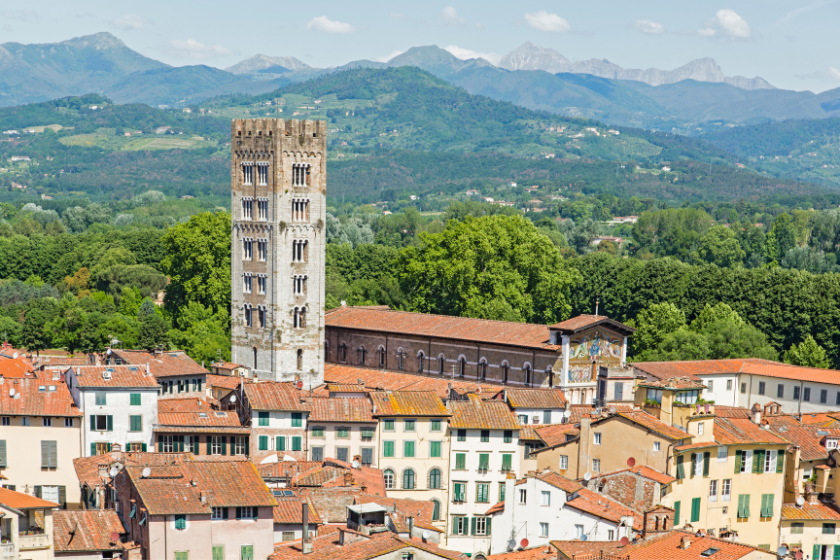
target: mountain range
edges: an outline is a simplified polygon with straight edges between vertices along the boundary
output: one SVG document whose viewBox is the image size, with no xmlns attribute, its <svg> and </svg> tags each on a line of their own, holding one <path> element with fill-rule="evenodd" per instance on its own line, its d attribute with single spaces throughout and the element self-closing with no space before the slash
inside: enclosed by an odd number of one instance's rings
<svg viewBox="0 0 840 560">
<path fill-rule="evenodd" d="M 606 60 L 570 61 L 559 52 L 526 43 L 505 56 L 497 67 L 482 58 L 463 60 L 436 46 L 414 47 L 386 62 L 359 60 L 328 69 L 313 68 L 295 57 L 256 55 L 224 70 L 202 65 L 173 67 L 140 54 L 109 33 L 99 33 L 52 44 L 25 45 L 10 42 L 0 45 L 0 106 L 9 106 L 89 93 L 104 94 L 117 103 L 145 103 L 151 105 L 192 106 L 210 97 L 237 93 L 260 94 L 316 77 L 355 68 L 377 68 L 416 66 L 469 92 L 535 109 L 564 115 L 594 118 L 608 123 L 694 134 L 706 132 L 723 121 L 730 123 L 758 123 L 770 119 L 840 117 L 840 88 L 817 94 L 776 89 L 761 78 L 726 77 L 713 59 L 698 59 L 674 70 L 627 70 Z"/>
</svg>

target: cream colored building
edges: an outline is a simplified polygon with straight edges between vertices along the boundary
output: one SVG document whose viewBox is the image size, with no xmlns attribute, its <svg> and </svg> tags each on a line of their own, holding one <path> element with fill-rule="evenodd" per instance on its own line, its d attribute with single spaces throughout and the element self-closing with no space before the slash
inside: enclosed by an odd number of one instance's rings
<svg viewBox="0 0 840 560">
<path fill-rule="evenodd" d="M 439 397 L 434 392 L 377 392 L 369 394 L 373 405 L 373 417 L 378 419 L 377 436 L 379 443 L 378 461 L 380 469 L 384 471 L 386 488 L 390 497 L 429 501 L 434 504 L 433 522 L 437 526 L 443 526 L 447 517 L 447 498 L 450 446 L 447 422 L 450 414 Z"/>
<path fill-rule="evenodd" d="M 10 489 L 58 503 L 65 507 L 79 508 L 81 499 L 80 489 L 72 459 L 82 456 L 81 438 L 82 424 L 82 413 L 74 403 L 67 386 L 59 381 L 41 377 L 37 378 L 0 379 L 0 476 L 0 485 Z"/>
<path fill-rule="evenodd" d="M 780 534 L 780 541 L 790 550 L 797 549 L 810 556 L 811 560 L 831 560 L 840 554 L 840 544 L 837 529 L 840 524 L 840 512 L 836 506 L 820 503 L 816 493 L 808 495 L 801 505 L 794 503 L 787 503 L 782 506 Z"/>
<path fill-rule="evenodd" d="M 53 538 L 53 510 L 59 506 L 55 503 L 4 488 L 0 488 L 0 557 L 4 560 L 50 560 L 54 559 Z"/>
<path fill-rule="evenodd" d="M 309 454 L 308 460 L 319 461 L 330 458 L 349 463 L 358 457 L 361 465 L 376 468 L 378 464 L 376 434 L 377 422 L 372 416 L 372 402 L 366 398 L 314 398 L 309 400 L 308 405 L 310 410 L 307 425 L 307 434 Z"/>
<path fill-rule="evenodd" d="M 675 447 L 666 472 L 678 478 L 664 492 L 661 503 L 675 510 L 675 526 L 691 525 L 692 530 L 702 529 L 717 537 L 736 539 L 740 542 L 774 551 L 779 544 L 779 526 L 783 497 L 785 452 L 788 442 L 756 422 L 760 418 L 721 418 L 714 416 L 714 405 L 696 404 L 688 408 L 674 409 L 683 415 L 677 420 L 693 436 L 692 443 Z"/>
</svg>

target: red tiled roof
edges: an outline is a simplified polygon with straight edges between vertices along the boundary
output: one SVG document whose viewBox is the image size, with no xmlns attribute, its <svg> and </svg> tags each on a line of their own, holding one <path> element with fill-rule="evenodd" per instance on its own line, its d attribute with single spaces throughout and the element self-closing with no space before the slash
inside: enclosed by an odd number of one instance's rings
<svg viewBox="0 0 840 560">
<path fill-rule="evenodd" d="M 715 441 L 708 441 L 704 442 L 697 442 L 680 445 L 674 447 L 674 450 L 680 452 L 689 450 L 702 449 L 714 447 L 718 447 L 718 443 Z"/>
<path fill-rule="evenodd" d="M 567 441 L 567 436 L 574 437 L 579 436 L 580 432 L 578 428 L 574 424 L 569 423 L 565 424 L 558 424 L 536 427 L 535 431 L 538 437 L 548 446 L 553 446 Z M 519 439 L 522 439 L 521 434 Z"/>
<path fill-rule="evenodd" d="M 446 417 L 450 415 L 440 398 L 433 393 L 425 392 L 414 392 L 404 391 L 392 392 L 374 392 L 369 394 L 374 406 L 373 417 L 390 416 Z"/>
<path fill-rule="evenodd" d="M 743 418 L 747 419 L 751 418 L 750 410 L 744 407 L 739 407 L 719 405 L 715 405 L 714 410 L 715 417 L 724 418 Z"/>
<path fill-rule="evenodd" d="M 65 368 L 72 366 L 90 365 L 91 363 L 90 359 L 86 357 L 78 357 L 40 356 L 42 357 L 33 358 L 34 366 L 40 368 Z"/>
<path fill-rule="evenodd" d="M 505 502 L 501 501 L 503 502 L 498 502 L 485 512 L 485 515 L 489 516 L 499 512 L 503 512 L 505 508 Z"/>
<path fill-rule="evenodd" d="M 91 488 L 95 488 L 103 482 L 99 474 L 99 465 L 110 465 L 115 462 L 121 462 L 127 465 L 140 465 L 144 466 L 168 464 L 174 460 L 178 461 L 187 459 L 190 455 L 189 453 L 122 452 L 122 453 L 111 452 L 101 455 L 77 458 L 73 459 L 74 467 L 80 483 L 87 485 Z M 108 476 L 103 477 L 110 480 Z"/>
<path fill-rule="evenodd" d="M 309 401 L 310 413 L 308 422 L 375 422 L 372 415 L 372 402 L 366 398 L 314 398 Z"/>
<path fill-rule="evenodd" d="M 592 405 L 578 404 L 569 405 L 569 410 L 571 411 L 571 415 L 569 419 L 569 423 L 574 424 L 578 424 L 583 416 L 590 415 L 595 413 L 595 407 Z M 618 412 L 629 411 L 633 411 L 635 407 L 631 404 L 610 403 L 608 407 L 614 409 Z"/>
<path fill-rule="evenodd" d="M 67 386 L 61 382 L 43 378 L 26 378 L 22 379 L 8 379 L 0 388 L 0 414 L 9 415 L 67 417 L 79 417 L 83 415 L 75 405 Z M 12 388 L 15 392 L 15 398 L 9 396 Z"/>
<path fill-rule="evenodd" d="M 370 389 L 363 384 L 346 384 L 330 383 L 325 385 L 326 390 L 330 392 L 351 393 L 367 393 Z"/>
<path fill-rule="evenodd" d="M 561 390 L 557 389 L 509 389 L 505 391 L 509 405 L 513 408 L 538 408 L 543 409 L 566 408 L 567 401 Z"/>
<path fill-rule="evenodd" d="M 124 470 L 131 479 L 145 508 L 150 515 L 202 513 L 210 513 L 212 507 L 229 507 L 250 506 L 254 507 L 275 506 L 276 502 L 252 463 L 248 460 L 200 461 L 185 460 L 173 466 L 152 466 L 150 477 L 142 477 L 143 466 L 126 466 Z M 206 497 L 206 504 L 200 500 L 203 491 Z M 191 485 L 191 481 L 196 481 L 196 486 Z"/>
<path fill-rule="evenodd" d="M 520 427 L 519 422 L 504 402 L 493 400 L 482 400 L 478 395 L 470 394 L 465 401 L 449 401 L 446 406 L 452 415 L 449 423 L 451 428 L 510 430 L 518 431 Z"/>
<path fill-rule="evenodd" d="M 555 560 L 557 554 L 554 548 L 544 545 L 543 546 L 508 552 L 487 556 L 487 560 Z"/>
<path fill-rule="evenodd" d="M 291 497 L 275 497 L 278 505 L 273 508 L 273 518 L 275 523 L 302 525 L 303 521 L 302 505 L 304 502 L 308 504 L 308 523 L 311 525 L 320 525 L 322 522 L 315 508 L 304 492 L 297 490 L 295 496 Z"/>
<path fill-rule="evenodd" d="M 32 377 L 34 370 L 33 365 L 22 355 L 16 358 L 12 357 L 14 354 L 4 354 L 0 356 L 0 377 L 9 378 L 19 378 Z"/>
<path fill-rule="evenodd" d="M 554 471 L 544 471 L 536 476 L 537 479 L 566 492 L 571 494 L 578 491 L 584 487 L 580 484 L 567 478 Z"/>
<path fill-rule="evenodd" d="M 113 532 L 123 536 L 126 532 L 115 510 L 57 510 L 52 513 L 54 526 L 53 535 L 54 548 L 56 552 L 89 551 L 116 551 L 125 549 L 119 539 L 112 541 L 110 536 Z"/>
<path fill-rule="evenodd" d="M 349 464 L 333 459 L 327 459 L 323 464 L 308 471 L 303 472 L 292 479 L 292 483 L 297 486 L 330 488 L 347 487 L 365 487 L 367 493 L 384 496 L 386 494 L 383 471 L 368 467 L 361 467 L 354 470 Z"/>
<path fill-rule="evenodd" d="M 122 365 L 118 366 L 74 366 L 70 368 L 75 374 L 75 384 L 80 387 L 91 388 L 152 388 L 159 389 L 159 384 L 153 375 L 147 375 L 145 366 L 129 365 Z"/>
<path fill-rule="evenodd" d="M 112 353 L 125 363 L 135 365 L 148 365 L 151 372 L 155 377 L 165 377 L 202 374 L 209 372 L 180 350 L 152 353 L 142 350 L 133 350 L 113 349 Z"/>
<path fill-rule="evenodd" d="M 414 517 L 415 525 L 419 521 L 424 527 L 428 525 L 430 529 L 435 526 L 431 524 L 434 511 L 434 505 L 429 501 L 423 501 L 411 499 L 400 499 L 381 496 L 375 496 L 368 494 L 357 494 L 354 499 L 355 504 L 375 503 L 392 511 L 398 512 L 406 516 Z M 434 530 L 439 531 L 436 527 Z"/>
<path fill-rule="evenodd" d="M 635 362 L 631 364 L 634 369 L 660 379 L 668 379 L 674 377 L 686 377 L 690 379 L 699 380 L 696 375 L 725 374 L 734 374 L 740 372 L 744 359 L 727 359 L 722 360 L 679 361 L 667 362 Z"/>
<path fill-rule="evenodd" d="M 264 479 L 281 478 L 289 478 L 311 470 L 321 466 L 322 462 L 310 461 L 280 461 L 275 463 L 262 464 L 257 467 L 259 473 Z"/>
<path fill-rule="evenodd" d="M 676 478 L 646 466 L 634 466 L 636 467 L 622 469 L 606 473 L 600 474 L 595 478 L 602 478 L 621 473 L 630 472 L 632 473 L 661 484 L 666 485 L 674 482 Z"/>
<path fill-rule="evenodd" d="M 669 425 L 661 421 L 655 417 L 643 411 L 630 411 L 628 412 L 617 412 L 616 416 L 624 418 L 639 424 L 662 436 L 675 440 L 691 438 L 691 436 L 685 432 L 679 429 Z"/>
<path fill-rule="evenodd" d="M 819 426 L 809 426 L 791 425 L 783 427 L 775 427 L 771 430 L 779 436 L 792 444 L 800 447 L 801 460 L 808 461 L 827 459 L 829 454 L 828 450 L 822 445 L 822 441 L 827 437 L 840 438 L 840 429 L 826 428 Z"/>
<path fill-rule="evenodd" d="M 627 334 L 633 333 L 635 329 L 604 316 L 596 315 L 580 315 L 555 324 L 551 325 L 551 329 L 559 330 L 565 334 L 573 334 L 598 325 L 603 325 L 608 326 Z"/>
<path fill-rule="evenodd" d="M 642 372 L 662 379 L 681 376 L 696 380 L 696 376 L 728 373 L 731 374 L 740 373 L 821 383 L 840 385 L 840 371 L 791 365 L 757 358 L 666 362 L 635 362 L 631 366 Z"/>
<path fill-rule="evenodd" d="M 820 503 L 813 504 L 806 500 L 802 506 L 798 506 L 794 503 L 787 503 L 782 505 L 781 518 L 782 521 L 814 520 L 818 521 L 823 520 L 840 520 L 840 510 L 828 504 Z"/>
<path fill-rule="evenodd" d="M 206 397 L 194 398 L 171 398 L 158 400 L 158 413 L 195 412 L 203 412 L 212 411 L 216 402 L 215 399 L 210 400 Z"/>
<path fill-rule="evenodd" d="M 364 494 L 359 487 L 336 487 L 332 488 L 310 488 L 304 489 L 307 495 L 312 502 L 313 506 L 317 510 L 322 523 L 346 523 L 347 519 L 347 511 L 346 507 L 353 504 L 356 496 Z"/>
<path fill-rule="evenodd" d="M 275 545 L 275 553 L 269 556 L 269 560 L 333 560 L 367 560 L 378 557 L 407 548 L 414 548 L 422 550 L 428 554 L 423 556 L 432 555 L 450 560 L 463 560 L 465 557 L 455 552 L 445 550 L 431 543 L 412 538 L 403 538 L 391 533 L 382 533 L 372 537 L 368 537 L 342 528 L 343 532 L 352 534 L 358 539 L 343 545 L 339 545 L 339 535 L 335 533 L 319 536 L 312 540 L 313 551 L 304 555 L 300 541 L 289 543 L 279 543 Z"/>
<path fill-rule="evenodd" d="M 158 413 L 158 426 L 164 426 L 217 427 L 242 427 L 237 414 L 235 411 L 216 411 L 207 409 L 200 412 L 178 412 Z"/>
<path fill-rule="evenodd" d="M 327 397 L 329 392 L 325 387 L 340 384 L 358 385 L 358 381 L 362 380 L 367 392 L 379 390 L 423 392 L 431 392 L 444 399 L 449 398 L 449 385 L 458 392 L 480 392 L 498 393 L 501 384 L 481 383 L 473 381 L 463 381 L 449 377 L 441 377 L 435 378 L 422 374 L 416 374 L 386 370 L 363 368 L 339 364 L 327 363 L 325 367 L 325 380 L 327 385 L 315 390 L 316 394 L 320 390 Z"/>
<path fill-rule="evenodd" d="M 206 374 L 206 382 L 208 386 L 229 389 L 237 389 L 243 380 L 244 378 L 236 376 L 228 376 L 224 375 Z"/>
<path fill-rule="evenodd" d="M 725 445 L 752 444 L 773 444 L 788 445 L 787 441 L 769 429 L 763 429 L 754 423 L 750 419 L 732 418 L 715 418 L 714 431 L 715 440 L 720 444 Z"/>
<path fill-rule="evenodd" d="M 32 509 L 56 508 L 60 507 L 60 504 L 41 499 L 34 496 L 0 487 L 0 505 L 19 510 Z"/>
<path fill-rule="evenodd" d="M 550 344 L 549 326 L 543 325 L 448 316 L 361 307 L 339 307 L 327 312 L 325 316 L 326 327 L 385 332 L 403 335 L 414 335 L 507 345 L 552 350 L 560 349 L 562 346 Z"/>
<path fill-rule="evenodd" d="M 290 383 L 284 383 L 267 381 L 256 383 L 248 383 L 244 385 L 245 394 L 252 409 L 261 410 L 302 411 L 308 410 L 308 406 L 301 400 L 305 398 L 305 393 L 297 389 Z"/>
<path fill-rule="evenodd" d="M 600 518 L 608 520 L 619 524 L 624 516 L 633 516 L 635 530 L 641 530 L 643 526 L 643 516 L 637 513 L 620 503 L 605 496 L 592 491 L 586 488 L 583 488 L 577 491 L 577 497 L 565 503 L 565 507 L 572 507 Z"/>
<path fill-rule="evenodd" d="M 211 364 L 211 367 L 222 369 L 231 370 L 243 367 L 245 367 L 244 365 L 227 362 L 216 362 Z"/>
</svg>

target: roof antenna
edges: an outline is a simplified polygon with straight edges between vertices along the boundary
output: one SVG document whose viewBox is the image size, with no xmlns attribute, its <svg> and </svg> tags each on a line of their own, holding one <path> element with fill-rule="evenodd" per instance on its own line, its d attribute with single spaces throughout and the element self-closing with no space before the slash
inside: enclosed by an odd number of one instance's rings
<svg viewBox="0 0 840 560">
<path fill-rule="evenodd" d="M 596 296 L 595 317 L 596 316 L 598 316 L 599 302 L 599 296 Z"/>
</svg>

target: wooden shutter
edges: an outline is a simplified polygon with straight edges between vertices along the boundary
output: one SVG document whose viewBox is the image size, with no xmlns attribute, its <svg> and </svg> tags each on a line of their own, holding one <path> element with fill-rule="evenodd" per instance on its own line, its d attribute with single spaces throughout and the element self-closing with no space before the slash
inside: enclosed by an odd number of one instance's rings
<svg viewBox="0 0 840 560">
<path fill-rule="evenodd" d="M 784 450 L 777 450 L 776 467 L 776 473 L 783 473 L 784 469 L 784 464 L 786 455 Z"/>
<path fill-rule="evenodd" d="M 50 461 L 50 468 L 58 468 L 57 461 L 57 441 L 49 441 Z"/>
<path fill-rule="evenodd" d="M 7 458 L 7 453 L 6 440 L 0 440 L 0 467 L 8 467 Z"/>
<path fill-rule="evenodd" d="M 690 474 L 690 478 L 693 478 L 695 475 L 696 453 L 691 453 L 690 458 L 690 464 L 689 468 Z"/>
<path fill-rule="evenodd" d="M 147 452 L 147 445 L 146 443 L 142 443 L 141 446 L 141 451 L 143 452 Z"/>
<path fill-rule="evenodd" d="M 63 508 L 67 509 L 66 508 L 66 486 L 60 486 L 58 488 L 59 498 L 59 502 Z"/>
<path fill-rule="evenodd" d="M 763 450 L 754 450 L 752 458 L 753 460 L 752 469 L 752 473 L 756 474 L 763 471 L 763 460 L 762 462 L 763 454 Z"/>
<path fill-rule="evenodd" d="M 50 468 L 50 458 L 49 441 L 41 440 L 41 468 Z"/>
<path fill-rule="evenodd" d="M 224 555 L 224 547 L 219 545 L 214 545 L 212 551 L 212 560 L 225 560 Z"/>
<path fill-rule="evenodd" d="M 90 415 L 89 420 L 90 427 L 90 431 L 96 431 L 96 416 L 94 415 Z"/>
<path fill-rule="evenodd" d="M 299 436 L 294 436 L 292 439 L 292 450 L 295 451 L 301 451 L 302 449 L 302 438 Z"/>
<path fill-rule="evenodd" d="M 699 522 L 700 518 L 700 512 L 701 498 L 693 498 L 691 506 L 691 518 L 690 520 L 692 523 Z"/>
<path fill-rule="evenodd" d="M 42 497 L 42 486 L 38 485 L 34 486 L 34 493 L 35 497 L 40 498 Z"/>
<path fill-rule="evenodd" d="M 111 415 L 107 415 L 107 431 L 113 431 L 113 416 Z"/>
<path fill-rule="evenodd" d="M 96 445 L 95 443 L 91 443 L 90 446 L 90 456 L 95 456 L 96 454 Z"/>
<path fill-rule="evenodd" d="M 679 481 L 685 478 L 683 461 L 684 462 L 684 455 L 679 455 L 676 459 L 677 464 L 676 465 L 677 468 L 676 477 Z"/>
<path fill-rule="evenodd" d="M 474 536 L 476 533 L 476 517 L 472 517 L 471 520 L 470 527 L 471 525 L 471 530 L 470 534 Z"/>
<path fill-rule="evenodd" d="M 745 459 L 743 450 L 736 450 L 735 462 L 735 466 L 734 473 L 736 474 L 740 473 L 741 465 L 742 467 L 742 461 L 746 460 Z"/>
<path fill-rule="evenodd" d="M 704 452 L 703 455 L 703 474 L 704 478 L 709 476 L 710 464 L 710 452 Z"/>
<path fill-rule="evenodd" d="M 212 437 L 214 437 L 209 435 L 207 436 L 206 437 L 206 454 L 208 455 L 212 455 Z"/>
<path fill-rule="evenodd" d="M 492 518 L 490 517 L 486 517 L 486 530 L 485 535 L 487 536 L 491 536 L 491 522 Z"/>
<path fill-rule="evenodd" d="M 681 503 L 682 502 L 678 501 L 674 503 L 674 516 L 673 527 L 677 527 L 679 525 L 680 517 L 680 509 Z"/>
<path fill-rule="evenodd" d="M 840 545 L 834 545 L 833 548 L 833 557 L 832 555 L 833 560 L 840 560 Z"/>
<path fill-rule="evenodd" d="M 285 436 L 277 436 L 276 439 L 276 450 L 281 451 L 285 451 L 286 447 L 285 442 L 286 444 L 286 440 Z"/>
<path fill-rule="evenodd" d="M 222 455 L 227 455 L 227 436 L 221 436 L 222 450 L 221 456 Z"/>
<path fill-rule="evenodd" d="M 502 470 L 507 472 L 511 470 L 512 462 L 512 455 L 510 454 L 503 454 L 502 457 Z"/>
<path fill-rule="evenodd" d="M 244 439 L 245 454 L 246 456 L 250 456 L 249 443 L 249 439 L 251 439 L 247 436 L 245 436 Z"/>
</svg>

